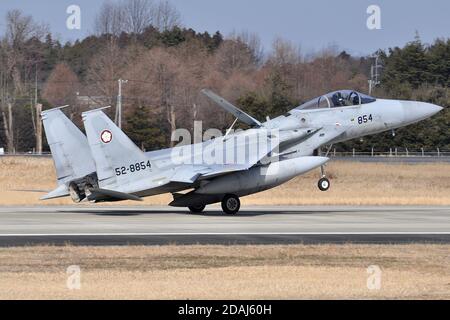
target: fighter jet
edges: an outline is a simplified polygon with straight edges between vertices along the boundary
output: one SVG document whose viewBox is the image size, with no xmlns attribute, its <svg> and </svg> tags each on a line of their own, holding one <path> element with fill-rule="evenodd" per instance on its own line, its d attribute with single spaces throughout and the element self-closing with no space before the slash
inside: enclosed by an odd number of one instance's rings
<svg viewBox="0 0 450 320">
<path fill-rule="evenodd" d="M 58 187 L 42 198 L 43 200 L 70 196 L 74 202 L 90 201 L 94 203 L 130 200 L 139 201 L 144 197 L 170 192 L 174 199 L 169 205 L 177 207 L 187 207 L 191 212 L 201 213 L 207 205 L 220 202 L 225 214 L 236 214 L 240 208 L 240 197 L 271 189 L 315 168 L 321 169 L 317 187 L 322 191 L 328 191 L 330 184 L 323 166 L 329 161 L 328 153 L 333 144 L 405 126 L 430 117 L 441 110 L 440 106 L 421 102 L 379 99 L 351 90 L 342 90 L 329 93 L 311 100 L 278 117 L 261 122 L 206 88 L 202 93 L 222 108 L 247 125 L 250 129 L 233 132 L 229 130 L 224 136 L 196 143 L 144 153 L 104 112 L 104 107 L 82 113 L 86 136 L 64 115 L 60 108 L 43 111 L 42 116 L 45 131 L 56 169 Z M 327 147 L 325 156 L 317 156 L 317 149 Z"/>
</svg>

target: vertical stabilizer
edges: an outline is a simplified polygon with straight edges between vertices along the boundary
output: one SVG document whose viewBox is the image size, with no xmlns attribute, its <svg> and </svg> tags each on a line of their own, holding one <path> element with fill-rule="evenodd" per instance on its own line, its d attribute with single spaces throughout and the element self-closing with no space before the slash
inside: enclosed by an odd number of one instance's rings
<svg viewBox="0 0 450 320">
<path fill-rule="evenodd" d="M 78 179 L 95 172 L 95 166 L 86 137 L 67 117 L 59 108 L 42 112 L 42 119 L 48 144 L 49 144 L 56 170 L 58 185 L 66 184 L 73 180 Z"/>
<path fill-rule="evenodd" d="M 83 119 L 90 148 L 96 165 L 99 184 L 101 188 L 106 188 L 116 189 L 121 186 L 131 182 L 148 177 L 152 169 L 152 165 L 149 159 L 142 150 L 137 147 L 126 134 L 111 121 L 101 109 L 97 109 L 83 113 Z"/>
</svg>

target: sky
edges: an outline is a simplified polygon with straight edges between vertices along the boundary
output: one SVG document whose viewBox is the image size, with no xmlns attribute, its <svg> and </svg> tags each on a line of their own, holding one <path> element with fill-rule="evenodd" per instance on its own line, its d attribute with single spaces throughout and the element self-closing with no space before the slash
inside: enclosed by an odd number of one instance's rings
<svg viewBox="0 0 450 320">
<path fill-rule="evenodd" d="M 450 1 L 446 0 L 413 1 L 403 0 L 243 0 L 170 0 L 181 13 L 183 25 L 200 32 L 207 31 L 211 33 L 219 31 L 226 36 L 234 32 L 246 31 L 258 34 L 266 52 L 270 51 L 273 40 L 277 37 L 282 37 L 301 47 L 305 55 L 332 46 L 356 55 L 364 55 L 373 53 L 378 49 L 386 49 L 390 47 L 401 46 L 413 40 L 417 30 L 423 42 L 431 43 L 437 38 L 450 38 Z M 60 41 L 65 42 L 83 38 L 93 32 L 93 21 L 103 0 L 0 0 L 0 32 L 4 30 L 4 16 L 9 9 L 20 9 L 24 12 L 33 16 L 36 21 L 47 23 Z M 81 9 L 81 30 L 69 30 L 66 26 L 66 21 L 69 15 L 66 11 L 69 5 L 78 5 Z M 377 5 L 380 9 L 380 19 L 381 29 L 370 30 L 367 26 L 368 13 L 367 8 L 371 5 Z"/>
</svg>

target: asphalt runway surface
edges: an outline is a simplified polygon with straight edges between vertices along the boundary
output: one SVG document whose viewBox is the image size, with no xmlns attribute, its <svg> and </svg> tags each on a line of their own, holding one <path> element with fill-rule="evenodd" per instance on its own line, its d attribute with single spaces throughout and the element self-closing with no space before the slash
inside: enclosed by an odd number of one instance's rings
<svg viewBox="0 0 450 320">
<path fill-rule="evenodd" d="M 204 214 L 192 214 L 182 208 L 160 207 L 113 207 L 80 205 L 63 207 L 0 207 L 0 247 L 44 244 L 63 245 L 68 243 L 76 245 L 132 245 L 197 244 L 253 244 L 334 243 L 450 243 L 450 207 L 404 206 L 393 207 L 379 206 L 280 206 L 266 207 L 244 206 L 237 216 L 228 216 L 222 213 L 217 206 L 208 207 Z"/>
</svg>

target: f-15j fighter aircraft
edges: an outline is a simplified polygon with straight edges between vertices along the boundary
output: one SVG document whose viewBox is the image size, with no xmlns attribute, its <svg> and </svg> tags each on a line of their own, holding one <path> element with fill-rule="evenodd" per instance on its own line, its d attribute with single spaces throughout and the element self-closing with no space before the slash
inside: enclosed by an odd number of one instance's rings
<svg viewBox="0 0 450 320">
<path fill-rule="evenodd" d="M 241 110 L 209 90 L 202 90 L 204 94 L 239 120 L 248 125 L 249 129 L 231 133 L 202 142 L 177 146 L 173 148 L 148 152 L 144 152 L 133 143 L 122 130 L 115 125 L 100 108 L 82 113 L 86 136 L 69 120 L 59 108 L 44 111 L 42 115 L 45 131 L 56 169 L 58 187 L 41 199 L 49 199 L 70 196 L 74 202 L 88 201 L 93 202 L 104 202 L 130 200 L 140 201 L 144 197 L 165 193 L 173 193 L 172 206 L 189 208 L 193 212 L 202 212 L 206 205 L 221 202 L 223 211 L 227 214 L 236 214 L 240 208 L 240 197 L 267 190 L 282 184 L 299 175 L 318 167 L 322 168 L 318 188 L 323 191 L 329 190 L 330 184 L 323 169 L 328 157 L 316 156 L 316 150 L 324 146 L 408 125 L 430 117 L 442 109 L 436 105 L 421 102 L 377 99 L 348 89 L 329 93 L 305 103 L 278 117 L 261 122 Z"/>
</svg>

